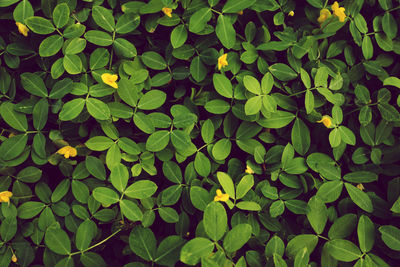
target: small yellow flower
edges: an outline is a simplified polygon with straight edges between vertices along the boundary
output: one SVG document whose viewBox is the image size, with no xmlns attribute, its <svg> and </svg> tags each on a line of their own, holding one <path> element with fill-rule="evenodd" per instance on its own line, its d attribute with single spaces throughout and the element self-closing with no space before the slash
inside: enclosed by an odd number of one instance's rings
<svg viewBox="0 0 400 267">
<path fill-rule="evenodd" d="M 27 26 L 19 22 L 16 22 L 17 28 L 18 26 L 18 30 L 23 36 L 27 37 L 28 35 L 28 31 L 30 30 L 26 27 Z"/>
<path fill-rule="evenodd" d="M 332 124 L 332 121 L 330 116 L 326 115 L 324 115 L 321 120 L 317 121 L 318 123 L 322 123 L 328 128 L 330 128 Z"/>
<path fill-rule="evenodd" d="M 247 164 L 245 172 L 249 174 L 254 174 L 254 172 L 252 168 L 248 165 Z"/>
<path fill-rule="evenodd" d="M 167 16 L 171 18 L 172 16 L 172 9 L 167 7 L 163 7 L 162 10 L 163 13 Z"/>
<path fill-rule="evenodd" d="M 237 14 L 242 15 L 243 15 L 243 10 L 242 10 L 238 12 L 237 13 Z"/>
<path fill-rule="evenodd" d="M 0 202 L 5 202 L 10 203 L 10 199 L 12 196 L 13 195 L 12 192 L 8 191 L 2 191 L 4 192 L 0 192 Z"/>
<path fill-rule="evenodd" d="M 118 80 L 118 75 L 114 74 L 105 73 L 101 75 L 101 78 L 104 83 L 116 89 L 118 88 L 118 84 L 116 82 L 117 78 Z"/>
<path fill-rule="evenodd" d="M 294 16 L 294 11 L 293 10 L 289 12 L 288 15 L 289 16 Z"/>
<path fill-rule="evenodd" d="M 322 24 L 323 22 L 331 16 L 331 12 L 327 9 L 325 8 L 321 10 L 320 11 L 320 15 L 318 19 L 317 18 L 318 23 Z"/>
<path fill-rule="evenodd" d="M 357 188 L 361 190 L 362 191 L 365 189 L 363 185 L 363 183 L 362 185 L 361 183 L 357 185 Z"/>
<path fill-rule="evenodd" d="M 226 53 L 224 54 L 218 58 L 218 70 L 219 70 L 223 67 L 227 66 L 228 64 L 227 59 L 227 55 Z"/>
<path fill-rule="evenodd" d="M 73 157 L 77 156 L 77 152 L 76 148 L 69 146 L 65 146 L 61 148 L 56 152 L 59 154 L 64 155 L 65 158 Z"/>
<path fill-rule="evenodd" d="M 217 195 L 214 197 L 214 201 L 221 201 L 225 202 L 229 199 L 229 195 L 227 194 L 223 194 L 221 190 L 219 189 L 217 189 L 216 192 Z"/>
<path fill-rule="evenodd" d="M 17 258 L 15 254 L 13 254 L 11 259 L 12 261 L 12 262 L 16 263 L 18 259 Z"/>
<path fill-rule="evenodd" d="M 346 16 L 345 12 L 344 14 L 345 8 L 341 7 L 339 7 L 339 5 L 337 1 L 335 1 L 333 5 L 331 7 L 333 12 L 335 16 L 337 16 L 340 22 L 344 22 L 346 17 Z"/>
</svg>

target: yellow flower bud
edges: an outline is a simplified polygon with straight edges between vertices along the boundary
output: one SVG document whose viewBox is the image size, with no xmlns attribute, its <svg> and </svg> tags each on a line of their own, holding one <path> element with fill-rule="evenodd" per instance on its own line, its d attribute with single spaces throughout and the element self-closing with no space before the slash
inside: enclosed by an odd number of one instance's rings
<svg viewBox="0 0 400 267">
<path fill-rule="evenodd" d="M 247 164 L 245 172 L 249 174 L 254 174 L 254 173 L 253 169 L 249 166 Z"/>
<path fill-rule="evenodd" d="M 217 195 L 214 197 L 214 201 L 220 201 L 227 202 L 225 201 L 229 200 L 229 195 L 227 194 L 223 194 L 221 190 L 219 189 L 217 189 L 216 192 Z"/>
<path fill-rule="evenodd" d="M 101 78 L 104 83 L 116 89 L 118 88 L 118 84 L 116 82 L 117 78 L 118 80 L 118 75 L 114 74 L 105 73 L 101 75 Z"/>
<path fill-rule="evenodd" d="M 331 12 L 327 9 L 323 8 L 325 9 L 320 10 L 320 15 L 318 19 L 317 18 L 318 23 L 322 24 L 323 22 L 331 16 Z"/>
<path fill-rule="evenodd" d="M 324 115 L 321 120 L 317 121 L 318 123 L 322 123 L 328 128 L 330 128 L 332 124 L 332 120 L 331 120 L 330 116 L 326 115 Z"/>
<path fill-rule="evenodd" d="M 16 263 L 18 259 L 17 258 L 15 254 L 13 254 L 11 259 L 12 261 L 12 262 Z"/>
<path fill-rule="evenodd" d="M 61 148 L 56 152 L 59 154 L 64 155 L 65 158 L 74 157 L 77 155 L 77 151 L 76 148 L 69 146 L 65 146 Z"/>
<path fill-rule="evenodd" d="M 339 5 L 337 1 L 335 1 L 333 5 L 331 7 L 333 12 L 335 16 L 337 16 L 340 22 L 344 22 L 346 17 L 346 16 L 345 12 L 344 14 L 345 8 L 341 7 L 339 7 Z"/>
<path fill-rule="evenodd" d="M 167 7 L 163 7 L 162 10 L 163 13 L 167 16 L 171 18 L 172 16 L 172 9 Z"/>
<path fill-rule="evenodd" d="M 18 30 L 23 36 L 27 37 L 28 35 L 28 31 L 30 30 L 26 27 L 27 26 L 19 22 L 16 22 L 17 28 L 18 26 Z"/>
<path fill-rule="evenodd" d="M 219 70 L 223 67 L 227 66 L 228 64 L 227 59 L 227 55 L 226 53 L 224 54 L 218 58 L 218 70 Z"/>
<path fill-rule="evenodd" d="M 293 10 L 289 12 L 288 15 L 289 16 L 294 16 L 294 11 Z"/>
<path fill-rule="evenodd" d="M 8 191 L 4 191 L 0 192 L 0 202 L 5 202 L 10 203 L 10 199 L 12 196 L 13 195 L 12 192 Z"/>
</svg>

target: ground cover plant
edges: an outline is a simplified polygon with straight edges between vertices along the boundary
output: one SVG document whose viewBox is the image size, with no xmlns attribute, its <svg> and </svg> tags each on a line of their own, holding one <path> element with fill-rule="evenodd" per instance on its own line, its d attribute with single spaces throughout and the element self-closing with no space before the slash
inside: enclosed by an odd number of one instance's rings
<svg viewBox="0 0 400 267">
<path fill-rule="evenodd" d="M 400 259 L 400 112 L 400 75 L 399 0 L 351 0 L 338 2 L 329 0 L 151 0 L 147 1 L 87 0 L 0 0 L 0 266 L 255 266 L 395 266 Z"/>
</svg>

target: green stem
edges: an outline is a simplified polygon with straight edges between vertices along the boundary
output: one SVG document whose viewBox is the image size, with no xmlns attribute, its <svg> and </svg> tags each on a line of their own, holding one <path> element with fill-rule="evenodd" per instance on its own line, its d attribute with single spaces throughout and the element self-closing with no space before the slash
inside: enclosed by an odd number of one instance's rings
<svg viewBox="0 0 400 267">
<path fill-rule="evenodd" d="M 118 229 L 118 230 L 103 240 L 98 243 L 97 243 L 94 245 L 84 250 L 75 252 L 69 254 L 70 257 L 74 255 L 82 253 L 83 255 L 83 253 L 92 249 L 104 243 L 115 235 L 121 231 L 122 231 L 122 229 Z"/>
</svg>

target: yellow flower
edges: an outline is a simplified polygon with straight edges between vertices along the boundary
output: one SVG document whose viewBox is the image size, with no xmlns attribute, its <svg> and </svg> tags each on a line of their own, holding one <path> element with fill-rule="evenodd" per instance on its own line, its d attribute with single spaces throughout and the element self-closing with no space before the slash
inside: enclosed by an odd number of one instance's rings
<svg viewBox="0 0 400 267">
<path fill-rule="evenodd" d="M 65 158 L 73 157 L 77 156 L 77 150 L 73 147 L 69 146 L 65 146 L 61 148 L 56 152 L 59 154 L 64 155 Z"/>
<path fill-rule="evenodd" d="M 227 66 L 228 64 L 227 59 L 227 55 L 226 53 L 224 54 L 218 58 L 218 70 L 219 70 L 223 67 Z"/>
<path fill-rule="evenodd" d="M 249 174 L 254 174 L 254 172 L 252 168 L 248 165 L 247 164 L 245 172 Z"/>
<path fill-rule="evenodd" d="M 362 191 L 365 189 L 363 185 L 361 183 L 357 185 L 357 188 L 361 190 Z"/>
<path fill-rule="evenodd" d="M 339 5 L 337 1 L 335 1 L 333 5 L 331 7 L 333 12 L 335 16 L 337 16 L 340 22 L 344 22 L 346 17 L 346 16 L 345 12 L 344 14 L 345 8 L 341 7 L 339 7 Z"/>
<path fill-rule="evenodd" d="M 118 84 L 116 82 L 117 78 L 118 80 L 118 75 L 114 74 L 105 73 L 101 75 L 101 78 L 104 83 L 116 89 L 118 88 Z"/>
<path fill-rule="evenodd" d="M 328 128 L 330 128 L 332 124 L 332 120 L 331 120 L 330 116 L 326 115 L 324 115 L 321 120 L 317 121 L 318 123 L 322 123 Z"/>
<path fill-rule="evenodd" d="M 162 10 L 165 15 L 171 18 L 172 16 L 172 9 L 167 7 L 163 7 Z"/>
<path fill-rule="evenodd" d="M 217 195 L 214 197 L 214 201 L 221 201 L 225 202 L 229 199 L 229 195 L 227 194 L 222 194 L 222 191 L 219 189 L 217 189 L 216 192 Z"/>
<path fill-rule="evenodd" d="M 243 10 L 242 10 L 238 12 L 237 13 L 237 14 L 242 15 L 243 15 Z"/>
<path fill-rule="evenodd" d="M 322 24 L 323 22 L 331 16 L 331 12 L 327 9 L 325 8 L 321 10 L 320 11 L 320 15 L 318 19 L 317 18 L 318 23 Z"/>
<path fill-rule="evenodd" d="M 13 195 L 12 192 L 8 191 L 2 191 L 4 192 L 0 192 L 0 202 L 5 202 L 9 203 L 10 201 L 10 199 L 12 196 Z"/>
<path fill-rule="evenodd" d="M 18 31 L 23 35 L 26 37 L 28 36 L 28 33 L 29 29 L 23 24 L 19 22 L 16 22 L 17 28 L 18 26 Z"/>
<path fill-rule="evenodd" d="M 16 263 L 17 262 L 17 258 L 15 254 L 13 254 L 11 259 L 12 261 L 12 262 Z"/>
<path fill-rule="evenodd" d="M 294 16 L 294 11 L 293 10 L 289 12 L 288 15 L 289 16 Z"/>
</svg>

